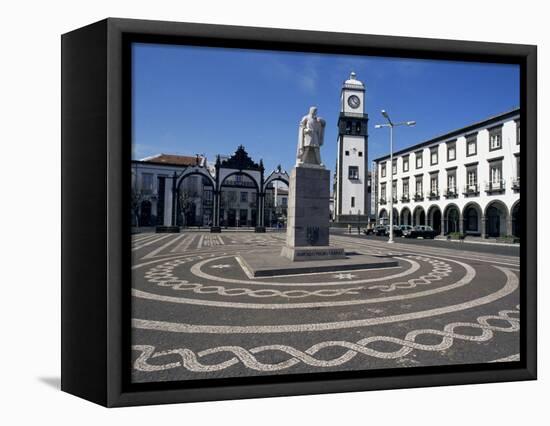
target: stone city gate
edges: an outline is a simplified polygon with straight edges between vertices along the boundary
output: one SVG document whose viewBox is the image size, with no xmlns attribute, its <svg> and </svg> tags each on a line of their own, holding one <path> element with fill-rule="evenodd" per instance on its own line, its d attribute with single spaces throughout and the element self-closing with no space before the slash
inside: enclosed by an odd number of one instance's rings
<svg viewBox="0 0 550 426">
<path fill-rule="evenodd" d="M 215 176 L 212 176 L 208 169 L 197 161 L 196 165 L 188 167 L 180 174 L 174 173 L 172 177 L 172 188 L 166 190 L 166 205 L 171 207 L 167 215 L 170 219 L 170 226 L 157 227 L 157 231 L 164 232 L 179 232 L 177 216 L 181 208 L 180 203 L 180 193 L 183 181 L 191 176 L 202 176 L 204 184 L 211 186 L 213 195 L 211 204 L 212 218 L 210 226 L 212 232 L 221 232 L 222 224 L 222 219 L 221 215 L 223 208 L 222 189 L 231 182 L 233 186 L 238 186 L 240 181 L 244 189 L 255 189 L 256 198 L 252 202 L 254 211 L 252 222 L 256 232 L 265 232 L 264 216 L 266 192 L 270 184 L 276 181 L 280 181 L 288 184 L 288 174 L 279 166 L 265 179 L 263 162 L 256 163 L 249 156 L 241 144 L 230 158 L 223 160 L 218 155 L 215 165 Z M 237 177 L 245 177 L 245 181 L 241 179 L 233 181 Z"/>
</svg>

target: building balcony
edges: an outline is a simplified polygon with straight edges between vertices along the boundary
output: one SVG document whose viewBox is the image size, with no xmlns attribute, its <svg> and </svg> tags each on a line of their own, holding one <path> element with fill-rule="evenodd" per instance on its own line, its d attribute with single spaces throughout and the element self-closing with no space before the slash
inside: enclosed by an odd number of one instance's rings
<svg viewBox="0 0 550 426">
<path fill-rule="evenodd" d="M 407 194 L 403 194 L 401 198 L 401 202 L 405 203 L 410 201 L 410 198 L 408 192 Z"/>
<path fill-rule="evenodd" d="M 439 191 L 438 189 L 430 191 L 426 194 L 426 195 L 429 200 L 436 200 L 440 198 Z"/>
<path fill-rule="evenodd" d="M 380 198 L 379 203 L 381 205 L 386 205 L 387 203 L 386 199 L 384 198 Z"/>
<path fill-rule="evenodd" d="M 469 184 L 464 187 L 463 194 L 466 196 L 478 196 L 479 194 L 479 185 L 477 184 Z"/>
<path fill-rule="evenodd" d="M 415 193 L 414 197 L 414 201 L 423 201 L 424 199 L 424 195 L 421 193 Z"/>
<path fill-rule="evenodd" d="M 457 187 L 449 187 L 451 188 L 447 188 L 444 193 L 445 198 L 450 199 L 459 197 L 458 196 L 458 192 L 456 188 Z"/>
<path fill-rule="evenodd" d="M 501 180 L 497 181 L 485 182 L 485 191 L 490 194 L 493 193 L 500 193 L 505 191 L 505 182 L 504 180 Z"/>
<path fill-rule="evenodd" d="M 397 196 L 393 197 L 392 198 L 392 203 L 395 204 L 399 201 L 398 200 Z"/>
<path fill-rule="evenodd" d="M 520 189 L 520 178 L 518 177 L 512 180 L 512 189 L 515 191 L 519 191 Z"/>
</svg>

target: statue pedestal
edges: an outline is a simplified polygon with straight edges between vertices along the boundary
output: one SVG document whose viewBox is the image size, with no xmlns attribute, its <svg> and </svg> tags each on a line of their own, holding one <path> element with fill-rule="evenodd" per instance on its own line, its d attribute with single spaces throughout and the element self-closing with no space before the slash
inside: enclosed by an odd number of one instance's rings
<svg viewBox="0 0 550 426">
<path fill-rule="evenodd" d="M 287 225 L 286 244 L 281 251 L 281 255 L 294 261 L 341 259 L 345 258 L 344 249 L 329 246 L 329 221 L 330 171 L 321 166 L 303 164 L 294 168 L 290 174 Z"/>
</svg>

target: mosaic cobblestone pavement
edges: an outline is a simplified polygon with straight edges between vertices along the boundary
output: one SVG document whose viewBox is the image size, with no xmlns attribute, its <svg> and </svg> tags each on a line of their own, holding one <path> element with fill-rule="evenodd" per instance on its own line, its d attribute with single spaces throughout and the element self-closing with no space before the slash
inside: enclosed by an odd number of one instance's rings
<svg viewBox="0 0 550 426">
<path fill-rule="evenodd" d="M 178 234 L 137 233 L 132 239 L 132 377 L 135 382 L 165 381 L 275 374 L 282 374 L 509 361 L 519 360 L 519 257 L 410 244 L 396 243 L 390 246 L 385 242 L 339 235 L 331 236 L 331 243 L 350 251 L 394 258 L 399 265 L 392 268 L 259 278 L 248 278 L 238 260 L 239 253 L 277 250 L 283 245 L 284 233 L 225 232 L 220 234 L 192 231 Z"/>
</svg>

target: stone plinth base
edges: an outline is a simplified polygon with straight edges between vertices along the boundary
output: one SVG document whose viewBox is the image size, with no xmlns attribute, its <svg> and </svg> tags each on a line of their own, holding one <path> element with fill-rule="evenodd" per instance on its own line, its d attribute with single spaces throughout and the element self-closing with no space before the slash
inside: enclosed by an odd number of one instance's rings
<svg viewBox="0 0 550 426">
<path fill-rule="evenodd" d="M 257 226 L 256 225 L 254 233 L 255 232 L 256 233 L 264 233 L 266 232 L 266 228 L 263 226 Z"/>
<path fill-rule="evenodd" d="M 339 272 L 385 268 L 394 267 L 398 266 L 397 260 L 389 258 L 373 256 L 361 253 L 349 252 L 345 254 L 344 258 L 333 259 L 313 260 L 305 262 L 293 261 L 286 257 L 280 256 L 278 250 L 262 250 L 238 254 L 237 259 L 243 270 L 249 278 L 268 277 L 330 272 Z"/>
<path fill-rule="evenodd" d="M 210 232 L 213 233 L 221 233 L 221 227 L 217 226 L 211 226 L 210 228 Z"/>
<path fill-rule="evenodd" d="M 344 249 L 330 246 L 300 247 L 296 247 L 284 246 L 281 252 L 281 256 L 285 257 L 293 261 L 301 261 L 324 260 L 342 259 L 345 258 L 345 254 Z"/>
</svg>

